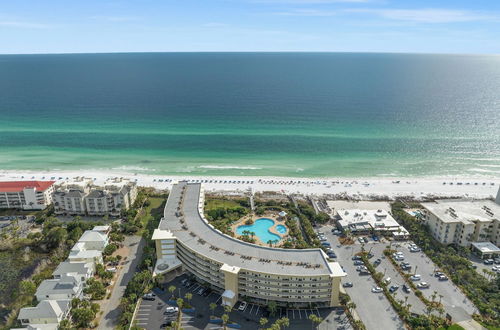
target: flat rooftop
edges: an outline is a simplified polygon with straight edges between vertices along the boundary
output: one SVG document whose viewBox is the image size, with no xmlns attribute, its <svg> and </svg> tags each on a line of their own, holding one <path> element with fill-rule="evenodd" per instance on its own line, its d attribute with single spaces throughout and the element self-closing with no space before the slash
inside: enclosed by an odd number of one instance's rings
<svg viewBox="0 0 500 330">
<path fill-rule="evenodd" d="M 500 253 L 500 248 L 497 247 L 497 246 L 490 242 L 474 242 L 470 244 L 472 245 L 482 253 Z"/>
<path fill-rule="evenodd" d="M 280 275 L 311 276 L 341 276 L 345 275 L 338 263 L 329 263 L 325 254 L 321 249 L 287 249 L 264 247 L 244 242 L 224 234 L 214 228 L 199 214 L 203 207 L 203 200 L 199 198 L 202 191 L 201 184 L 181 182 L 172 187 L 164 212 L 164 218 L 161 222 L 158 229 L 162 231 L 171 231 L 173 235 L 187 247 L 208 258 L 223 264 L 238 267 L 243 270 Z M 176 213 L 184 188 L 183 216 L 179 217 Z M 159 231 L 156 235 L 163 235 Z M 182 218 L 185 223 L 180 223 Z"/>
<path fill-rule="evenodd" d="M 439 200 L 435 202 L 422 203 L 422 206 L 444 222 L 462 222 L 466 224 L 470 223 L 473 221 L 491 221 L 495 219 L 500 219 L 500 205 L 497 204 L 490 200 L 462 200 L 458 199 L 456 200 Z"/>
<path fill-rule="evenodd" d="M 380 209 L 378 210 L 347 209 L 346 209 L 337 209 L 337 215 L 342 219 L 338 221 L 342 227 L 346 227 L 350 225 L 357 226 L 369 225 L 371 228 L 383 230 L 396 230 L 401 227 L 397 221 L 385 210 Z"/>
</svg>

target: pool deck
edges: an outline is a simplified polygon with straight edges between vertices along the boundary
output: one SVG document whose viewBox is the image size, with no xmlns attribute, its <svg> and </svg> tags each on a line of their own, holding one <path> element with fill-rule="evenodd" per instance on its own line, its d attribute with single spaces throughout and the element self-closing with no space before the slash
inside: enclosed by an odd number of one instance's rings
<svg viewBox="0 0 500 330">
<path fill-rule="evenodd" d="M 265 218 L 273 220 L 275 222 L 274 225 L 267 229 L 271 232 L 271 233 L 277 235 L 281 238 L 279 242 L 275 245 L 272 246 L 278 247 L 282 245 L 282 244 L 288 236 L 289 228 L 285 224 L 285 220 L 280 220 L 279 214 L 270 213 L 266 213 L 262 216 L 252 215 L 246 216 L 232 224 L 231 229 L 234 234 L 235 234 L 235 238 L 239 238 L 240 234 L 239 236 L 236 232 L 237 227 L 244 225 L 246 225 L 245 222 L 250 219 L 254 222 L 259 219 Z M 259 237 L 255 234 L 255 243 L 252 244 L 263 246 L 270 246 L 265 242 L 261 241 Z M 277 225 L 282 225 L 287 229 L 286 233 L 279 233 L 276 229 Z"/>
</svg>

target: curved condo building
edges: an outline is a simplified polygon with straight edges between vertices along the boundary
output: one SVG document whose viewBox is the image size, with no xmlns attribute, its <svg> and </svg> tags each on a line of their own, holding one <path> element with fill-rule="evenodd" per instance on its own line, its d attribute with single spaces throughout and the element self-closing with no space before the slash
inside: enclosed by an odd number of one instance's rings
<svg viewBox="0 0 500 330">
<path fill-rule="evenodd" d="M 346 275 L 337 262 L 330 262 L 322 249 L 286 249 L 265 247 L 244 242 L 224 234 L 210 225 L 203 215 L 204 195 L 201 184 L 181 182 L 174 185 L 170 193 L 164 212 L 164 217 L 152 236 L 156 243 L 157 259 L 155 275 L 166 273 L 180 267 L 193 275 L 201 282 L 222 294 L 222 304 L 232 306 L 240 299 L 262 304 L 273 301 L 282 306 L 304 306 L 331 307 L 339 304 L 340 278 Z"/>
</svg>

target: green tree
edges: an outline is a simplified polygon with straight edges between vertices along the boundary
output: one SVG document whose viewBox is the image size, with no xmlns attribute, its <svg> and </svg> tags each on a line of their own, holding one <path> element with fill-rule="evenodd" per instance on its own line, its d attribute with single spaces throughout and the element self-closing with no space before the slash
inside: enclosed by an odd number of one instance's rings
<svg viewBox="0 0 500 330">
<path fill-rule="evenodd" d="M 267 318 L 263 317 L 261 319 L 260 317 L 259 323 L 262 328 L 270 321 Z"/>
<path fill-rule="evenodd" d="M 323 319 L 315 314 L 310 314 L 309 316 L 309 320 L 311 320 L 312 325 L 312 329 L 313 329 L 318 326 L 320 322 L 321 323 Z"/>
<path fill-rule="evenodd" d="M 269 301 L 267 305 L 268 311 L 270 312 L 271 316 L 274 316 L 276 314 L 277 310 L 277 305 L 275 301 Z"/>
<path fill-rule="evenodd" d="M 210 302 L 209 309 L 210 309 L 212 313 L 212 317 L 217 306 L 217 304 L 213 302 L 211 304 Z"/>
<path fill-rule="evenodd" d="M 25 296 L 32 296 L 35 294 L 36 290 L 36 285 L 33 281 L 29 280 L 24 280 L 20 282 L 19 286 L 21 294 Z"/>
<path fill-rule="evenodd" d="M 173 285 L 170 285 L 168 289 L 168 290 L 171 294 L 171 300 L 174 296 L 174 293 L 176 289 L 177 288 Z"/>
</svg>

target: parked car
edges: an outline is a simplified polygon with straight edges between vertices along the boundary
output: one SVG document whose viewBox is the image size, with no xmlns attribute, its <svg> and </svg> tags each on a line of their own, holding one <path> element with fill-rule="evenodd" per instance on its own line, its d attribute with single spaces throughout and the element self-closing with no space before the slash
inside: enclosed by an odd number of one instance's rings
<svg viewBox="0 0 500 330">
<path fill-rule="evenodd" d="M 390 292 L 392 293 L 396 291 L 397 289 L 398 291 L 399 286 L 397 285 L 392 285 L 389 289 Z"/>
<path fill-rule="evenodd" d="M 206 290 L 205 288 L 200 288 L 197 292 L 197 294 L 201 296 L 202 295 L 203 295 Z"/>
<path fill-rule="evenodd" d="M 374 265 L 379 265 L 381 263 L 381 259 L 379 259 L 381 258 L 377 259 L 374 261 Z"/>
<path fill-rule="evenodd" d="M 187 281 L 188 283 L 188 279 L 186 278 L 184 278 L 181 282 L 181 283 L 184 287 Z"/>
<path fill-rule="evenodd" d="M 162 323 L 160 327 L 163 328 L 167 328 L 171 326 L 173 321 L 169 321 L 171 320 L 167 321 L 166 320 L 163 324 Z"/>
<path fill-rule="evenodd" d="M 494 263 L 494 260 L 492 259 L 486 259 L 485 261 L 484 259 L 484 264 L 486 265 L 490 265 Z"/>
<path fill-rule="evenodd" d="M 174 307 L 170 306 L 168 307 L 167 307 L 164 313 L 164 314 L 168 314 L 177 313 L 179 311 L 178 307 Z"/>
<path fill-rule="evenodd" d="M 353 287 L 353 283 L 351 282 L 345 282 L 347 283 L 343 283 L 343 287 L 347 288 L 348 287 Z"/>
<path fill-rule="evenodd" d="M 383 291 L 383 289 L 377 286 L 375 287 L 374 287 L 370 290 L 374 293 L 379 293 Z"/>
<path fill-rule="evenodd" d="M 363 237 L 363 241 L 366 243 L 368 243 L 368 238 L 367 237 Z"/>
<path fill-rule="evenodd" d="M 364 241 L 362 237 L 359 237 L 358 240 L 360 243 L 364 243 Z"/>
<path fill-rule="evenodd" d="M 434 276 L 439 278 L 440 276 L 444 275 L 444 273 L 439 271 L 438 271 L 434 273 Z"/>
<path fill-rule="evenodd" d="M 247 302 L 243 301 L 243 303 L 242 301 L 238 308 L 238 310 L 243 311 L 244 311 L 247 305 Z"/>
<path fill-rule="evenodd" d="M 364 265 L 363 261 L 361 260 L 355 260 L 354 263 L 354 265 L 358 266 L 359 265 Z"/>
<path fill-rule="evenodd" d="M 350 259 L 355 260 L 361 260 L 362 259 L 361 256 L 355 255 L 357 256 L 354 256 Z"/>
<path fill-rule="evenodd" d="M 410 280 L 413 281 L 419 281 L 421 280 L 421 276 L 420 274 L 417 274 L 410 276 Z"/>
<path fill-rule="evenodd" d="M 430 285 L 426 282 L 421 282 L 417 284 L 417 287 L 420 288 L 429 288 Z"/>
<path fill-rule="evenodd" d="M 388 277 L 383 281 L 387 284 L 389 284 L 391 281 L 391 279 L 392 278 Z"/>
<path fill-rule="evenodd" d="M 328 242 L 322 242 L 321 244 L 322 246 L 331 247 L 331 244 Z"/>
<path fill-rule="evenodd" d="M 379 240 L 378 236 L 374 235 L 373 234 L 372 239 L 375 241 L 379 241 Z"/>
<path fill-rule="evenodd" d="M 146 293 L 148 294 L 143 295 L 142 299 L 144 300 L 153 301 L 156 299 L 154 294 L 150 293 Z"/>
<path fill-rule="evenodd" d="M 439 281 L 447 281 L 448 279 L 449 278 L 445 275 L 442 275 L 438 277 Z"/>
<path fill-rule="evenodd" d="M 408 285 L 404 284 L 402 288 L 405 293 L 410 293 L 411 291 Z"/>
</svg>

